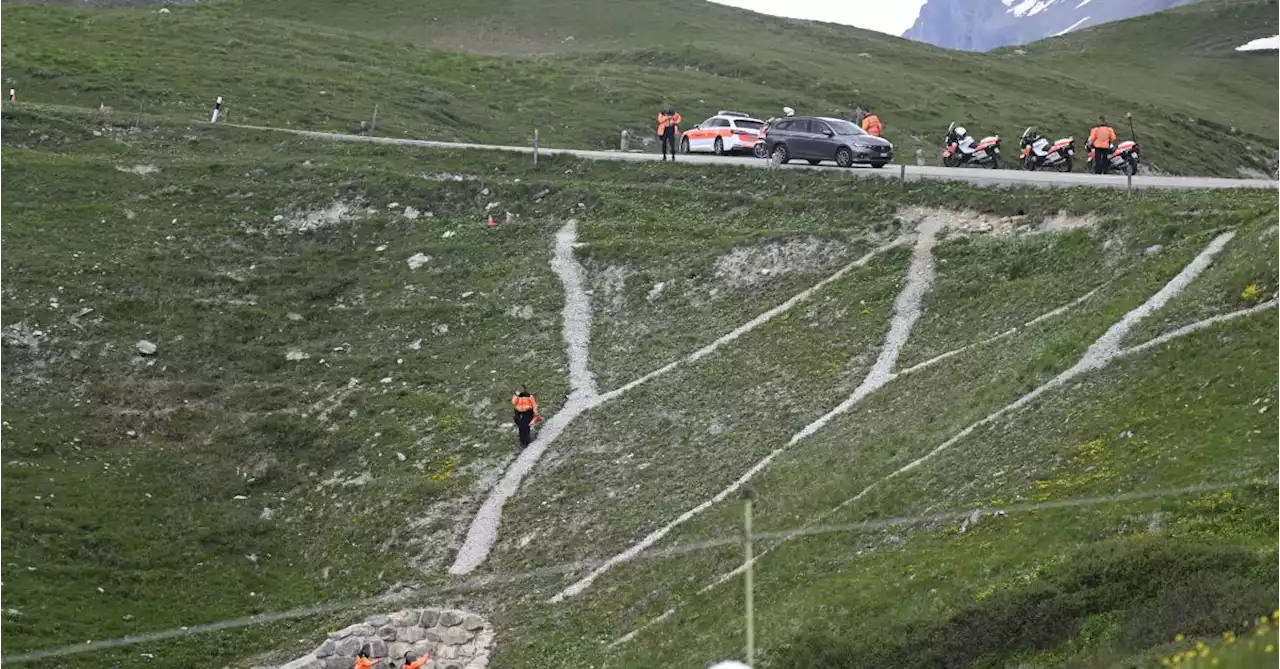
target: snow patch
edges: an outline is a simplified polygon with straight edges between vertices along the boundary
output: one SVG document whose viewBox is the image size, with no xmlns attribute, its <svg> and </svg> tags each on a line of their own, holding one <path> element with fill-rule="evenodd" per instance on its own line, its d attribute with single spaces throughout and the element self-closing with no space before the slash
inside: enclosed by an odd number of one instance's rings
<svg viewBox="0 0 1280 669">
<path fill-rule="evenodd" d="M 1091 19 L 1091 16 L 1086 16 L 1065 29 L 1052 34 L 1051 36 L 1056 37 L 1064 35 L 1074 30 Z"/>
<path fill-rule="evenodd" d="M 1251 51 L 1280 50 L 1280 35 L 1277 36 L 1258 38 L 1236 48 L 1236 51 Z"/>
<path fill-rule="evenodd" d="M 115 169 L 121 172 L 134 174 L 142 176 L 147 176 L 161 171 L 153 165 L 144 165 L 140 164 L 130 167 L 116 166 Z"/>
</svg>

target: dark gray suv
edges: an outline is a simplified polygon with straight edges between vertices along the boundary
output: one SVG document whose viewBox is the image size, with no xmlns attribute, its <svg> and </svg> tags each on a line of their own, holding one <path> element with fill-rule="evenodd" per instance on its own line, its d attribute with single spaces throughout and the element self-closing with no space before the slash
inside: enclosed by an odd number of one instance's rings
<svg viewBox="0 0 1280 669">
<path fill-rule="evenodd" d="M 783 164 L 793 159 L 803 159 L 816 166 L 824 161 L 835 161 L 840 167 L 850 167 L 855 164 L 868 164 L 879 169 L 893 160 L 892 144 L 886 140 L 872 136 L 850 121 L 824 117 L 794 117 L 779 120 L 765 127 L 765 147 L 769 156 L 777 157 Z"/>
</svg>

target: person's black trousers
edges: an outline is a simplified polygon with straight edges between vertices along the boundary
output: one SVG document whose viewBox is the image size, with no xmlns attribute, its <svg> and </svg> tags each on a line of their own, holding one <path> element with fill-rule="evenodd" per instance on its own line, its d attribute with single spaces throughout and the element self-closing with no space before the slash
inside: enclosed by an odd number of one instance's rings
<svg viewBox="0 0 1280 669">
<path fill-rule="evenodd" d="M 535 415 L 531 410 L 526 412 L 514 412 L 514 421 L 518 429 L 521 448 L 529 446 L 533 439 L 531 430 Z"/>
<path fill-rule="evenodd" d="M 676 142 L 675 133 L 673 128 L 668 128 L 661 136 L 663 158 L 666 159 L 668 152 L 668 147 L 670 150 L 671 159 L 674 160 L 676 156 Z"/>
<path fill-rule="evenodd" d="M 1096 147 L 1094 148 L 1095 156 L 1093 168 L 1095 174 L 1104 174 L 1108 167 L 1113 148 L 1100 149 Z"/>
</svg>

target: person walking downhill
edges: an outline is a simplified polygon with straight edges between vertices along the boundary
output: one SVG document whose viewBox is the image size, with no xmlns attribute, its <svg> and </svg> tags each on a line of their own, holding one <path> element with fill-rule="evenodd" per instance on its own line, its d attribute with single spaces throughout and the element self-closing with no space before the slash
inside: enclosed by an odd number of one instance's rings
<svg viewBox="0 0 1280 669">
<path fill-rule="evenodd" d="M 520 391 L 511 398 L 514 411 L 514 421 L 518 429 L 520 442 L 522 448 L 528 447 L 533 440 L 532 427 L 542 420 L 535 397 L 522 387 Z"/>
<path fill-rule="evenodd" d="M 679 132 L 679 125 L 682 121 L 682 117 L 672 108 L 667 108 L 659 113 L 657 117 L 657 130 L 662 146 L 663 160 L 666 161 L 669 147 L 671 160 L 676 161 L 676 138 Z"/>
<path fill-rule="evenodd" d="M 1091 129 L 1087 145 L 1094 153 L 1094 160 L 1093 169 L 1095 174 L 1104 174 L 1109 164 L 1112 148 L 1118 139 L 1115 130 L 1107 124 L 1105 116 L 1099 116 L 1097 125 Z"/>
</svg>

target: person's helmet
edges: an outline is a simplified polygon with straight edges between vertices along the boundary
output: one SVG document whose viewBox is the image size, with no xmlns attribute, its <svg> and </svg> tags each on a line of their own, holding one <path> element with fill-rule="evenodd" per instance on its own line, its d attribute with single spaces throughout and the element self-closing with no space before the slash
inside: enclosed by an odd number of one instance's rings
<svg viewBox="0 0 1280 669">
<path fill-rule="evenodd" d="M 404 660 L 405 664 L 410 664 L 418 659 L 418 655 L 411 651 L 406 651 L 404 656 Z"/>
<path fill-rule="evenodd" d="M 955 131 L 956 135 L 962 137 L 967 136 L 967 131 L 965 127 L 961 126 L 956 126 Z"/>
<path fill-rule="evenodd" d="M 366 658 L 370 657 L 372 652 L 370 644 L 364 644 L 358 652 L 357 656 Z"/>
<path fill-rule="evenodd" d="M 785 107 L 783 108 L 784 114 L 785 116 L 790 117 L 794 115 L 794 109 L 790 107 Z"/>
</svg>

